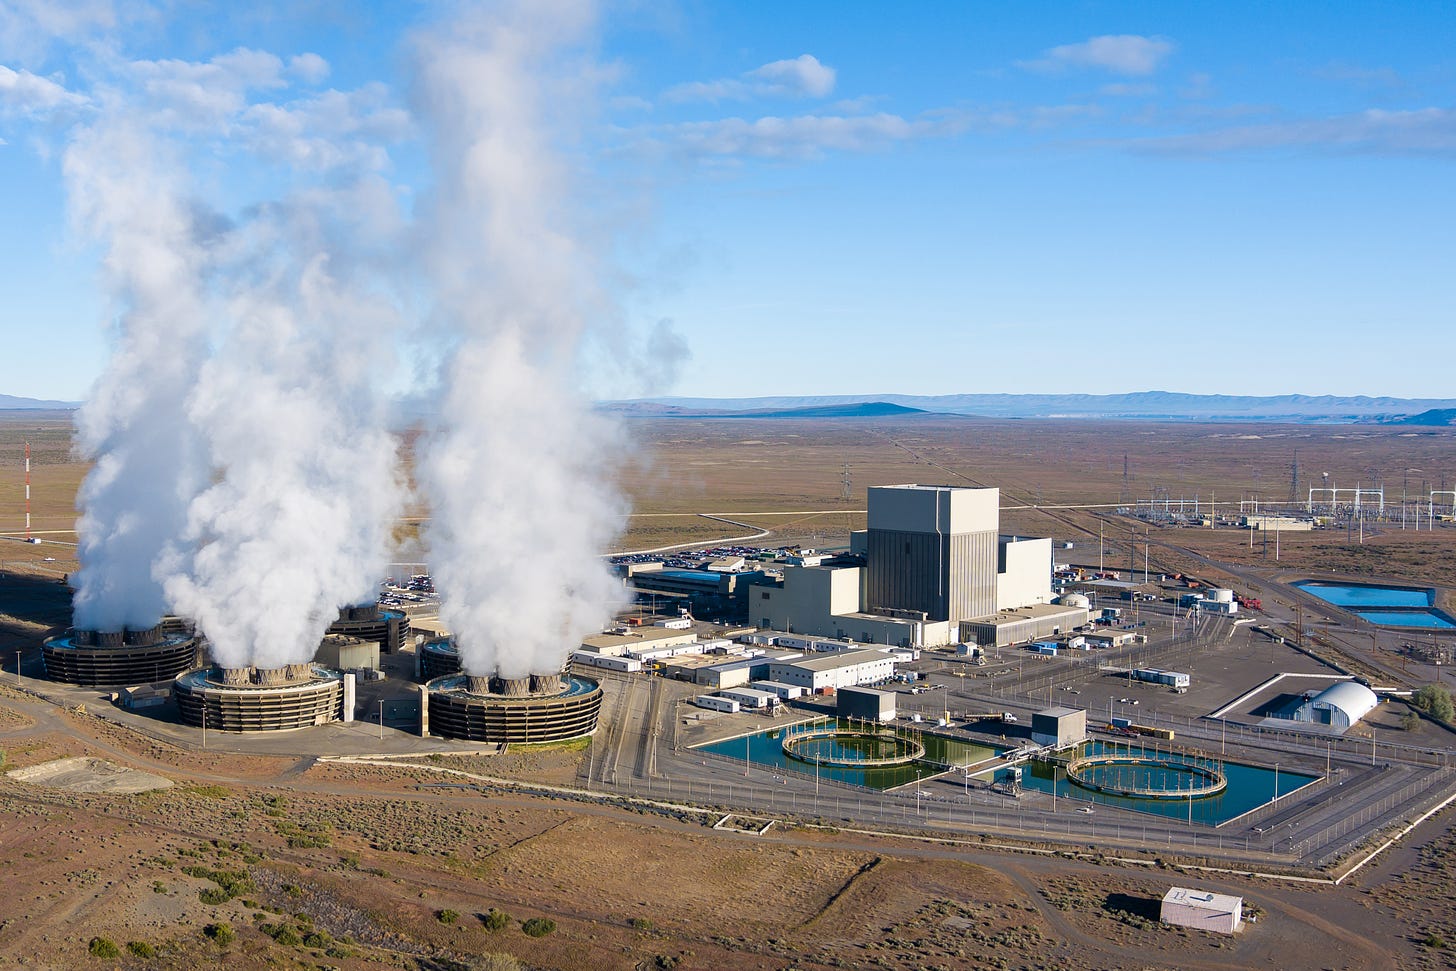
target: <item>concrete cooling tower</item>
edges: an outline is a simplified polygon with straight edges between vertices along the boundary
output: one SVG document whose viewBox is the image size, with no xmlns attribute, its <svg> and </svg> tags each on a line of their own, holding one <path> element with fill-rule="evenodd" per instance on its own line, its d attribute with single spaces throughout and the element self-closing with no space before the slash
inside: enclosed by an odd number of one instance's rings
<svg viewBox="0 0 1456 971">
<path fill-rule="evenodd" d="M 594 734 L 604 695 L 599 685 L 590 679 L 553 672 L 518 678 L 481 677 L 455 673 L 436 678 L 426 684 L 429 731 L 448 738 L 497 743 L 525 743 L 559 741 Z"/>
<path fill-rule="evenodd" d="M 215 666 L 188 672 L 177 677 L 173 684 L 173 695 L 182 721 L 191 726 L 217 730 L 241 732 L 276 731 L 311 727 L 341 720 L 345 700 L 343 675 L 312 664 L 291 664 L 280 668 L 226 668 Z"/>
<path fill-rule="evenodd" d="M 142 630 L 100 631 L 73 628 L 60 636 L 49 638 L 43 643 L 43 659 L 47 677 L 53 680 L 81 685 L 116 686 L 164 681 L 192 668 L 198 663 L 198 639 L 189 627 L 175 618 L 166 618 L 156 626 Z"/>
<path fill-rule="evenodd" d="M 443 638 L 425 643 L 420 647 L 416 660 L 416 678 L 422 682 L 428 682 L 446 675 L 458 673 L 462 670 L 458 648 L 450 638 Z"/>
</svg>

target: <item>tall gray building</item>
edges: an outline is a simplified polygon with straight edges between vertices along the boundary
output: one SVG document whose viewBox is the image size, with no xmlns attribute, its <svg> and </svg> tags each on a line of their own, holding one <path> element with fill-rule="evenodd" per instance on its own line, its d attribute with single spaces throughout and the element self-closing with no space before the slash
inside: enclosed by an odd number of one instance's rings
<svg viewBox="0 0 1456 971">
<path fill-rule="evenodd" d="M 914 485 L 871 487 L 868 491 L 868 526 L 865 542 L 867 582 L 864 601 L 868 610 L 906 610 L 922 612 L 929 621 L 955 621 L 995 614 L 997 607 L 999 489 Z"/>
</svg>

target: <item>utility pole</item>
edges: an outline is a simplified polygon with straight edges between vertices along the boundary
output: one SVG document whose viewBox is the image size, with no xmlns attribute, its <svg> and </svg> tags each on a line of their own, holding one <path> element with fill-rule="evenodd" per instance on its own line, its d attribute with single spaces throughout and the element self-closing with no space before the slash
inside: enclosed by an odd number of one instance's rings
<svg viewBox="0 0 1456 971">
<path fill-rule="evenodd" d="M 31 471 L 30 444 L 27 440 L 24 444 L 24 485 L 25 507 L 25 539 L 28 543 L 32 539 L 31 530 Z"/>
</svg>

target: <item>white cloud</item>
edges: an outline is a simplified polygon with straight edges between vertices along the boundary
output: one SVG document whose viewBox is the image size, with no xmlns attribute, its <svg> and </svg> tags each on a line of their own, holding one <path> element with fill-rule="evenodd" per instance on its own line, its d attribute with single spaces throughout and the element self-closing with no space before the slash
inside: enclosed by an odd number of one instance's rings
<svg viewBox="0 0 1456 971">
<path fill-rule="evenodd" d="M 793 96 L 825 97 L 833 91 L 836 79 L 836 70 L 822 64 L 812 55 L 804 54 L 797 58 L 772 62 L 750 72 L 746 75 L 763 86 L 765 93 Z"/>
<path fill-rule="evenodd" d="M 266 52 L 240 48 L 205 62 L 176 60 L 134 61 L 129 67 L 155 111 L 172 124 L 214 132 L 246 107 L 248 91 L 255 89 L 269 89 L 285 86 L 283 61 L 276 56 Z"/>
<path fill-rule="evenodd" d="M 1045 72 L 1058 72 L 1070 69 L 1094 68 L 1129 76 L 1145 76 L 1154 73 L 1174 50 L 1176 45 L 1166 38 L 1135 35 L 1101 35 L 1077 44 L 1062 45 L 1048 49 L 1036 60 L 1017 62 L 1021 68 Z"/>
<path fill-rule="evenodd" d="M 24 60 L 41 58 L 52 41 L 59 40 L 72 44 L 82 42 L 95 32 L 112 29 L 117 25 L 117 13 L 111 0 L 4 0 L 0 5 L 0 56 Z"/>
<path fill-rule="evenodd" d="M 797 58 L 775 61 L 744 73 L 741 77 L 680 84 L 668 89 L 663 95 L 664 100 L 671 102 L 746 100 L 759 97 L 799 98 L 804 97 L 823 98 L 833 91 L 836 80 L 836 69 L 825 65 L 812 55 L 804 54 Z"/>
<path fill-rule="evenodd" d="M 242 112 L 239 121 L 241 132 L 254 151 L 265 157 L 280 159 L 303 169 L 324 170 L 351 167 L 380 170 L 388 165 L 387 145 L 406 137 L 410 127 L 409 114 L 391 102 L 387 88 L 379 84 L 372 84 L 351 92 L 331 90 L 312 98 L 283 104 L 255 103 Z"/>
<path fill-rule="evenodd" d="M 1369 110 L 1326 118 L 1287 121 L 1236 127 L 1200 133 L 1139 140 L 1131 144 L 1134 150 L 1155 154 L 1204 155 L 1289 149 L 1331 154 L 1456 157 L 1456 110 L 1441 107 L 1399 111 Z"/>
<path fill-rule="evenodd" d="M 330 66 L 324 58 L 312 52 L 306 52 L 291 58 L 288 63 L 288 70 L 290 74 L 309 84 L 318 84 L 327 78 L 330 72 Z"/>
<path fill-rule="evenodd" d="M 70 91 L 60 84 L 22 69 L 17 71 L 0 64 L 0 112 L 34 118 L 60 109 L 80 107 L 88 103 L 86 98 Z"/>
<path fill-rule="evenodd" d="M 963 127 L 961 117 L 949 114 L 908 119 L 888 112 L 868 115 L 804 115 L 792 117 L 731 118 L 671 126 L 665 130 L 669 138 L 684 151 L 696 156 L 782 158 L 817 158 L 829 151 L 871 151 L 916 138 L 950 133 Z"/>
</svg>

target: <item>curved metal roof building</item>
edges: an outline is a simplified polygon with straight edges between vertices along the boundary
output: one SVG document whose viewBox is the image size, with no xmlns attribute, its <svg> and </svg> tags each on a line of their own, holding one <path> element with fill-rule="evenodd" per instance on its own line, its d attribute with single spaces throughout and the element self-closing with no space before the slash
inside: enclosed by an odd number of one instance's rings
<svg viewBox="0 0 1456 971">
<path fill-rule="evenodd" d="M 1343 731 L 1357 723 L 1379 704 L 1379 699 L 1369 688 L 1355 681 L 1341 681 L 1327 688 L 1311 698 L 1295 712 L 1295 720 L 1320 725 L 1327 725 L 1334 730 Z"/>
</svg>

